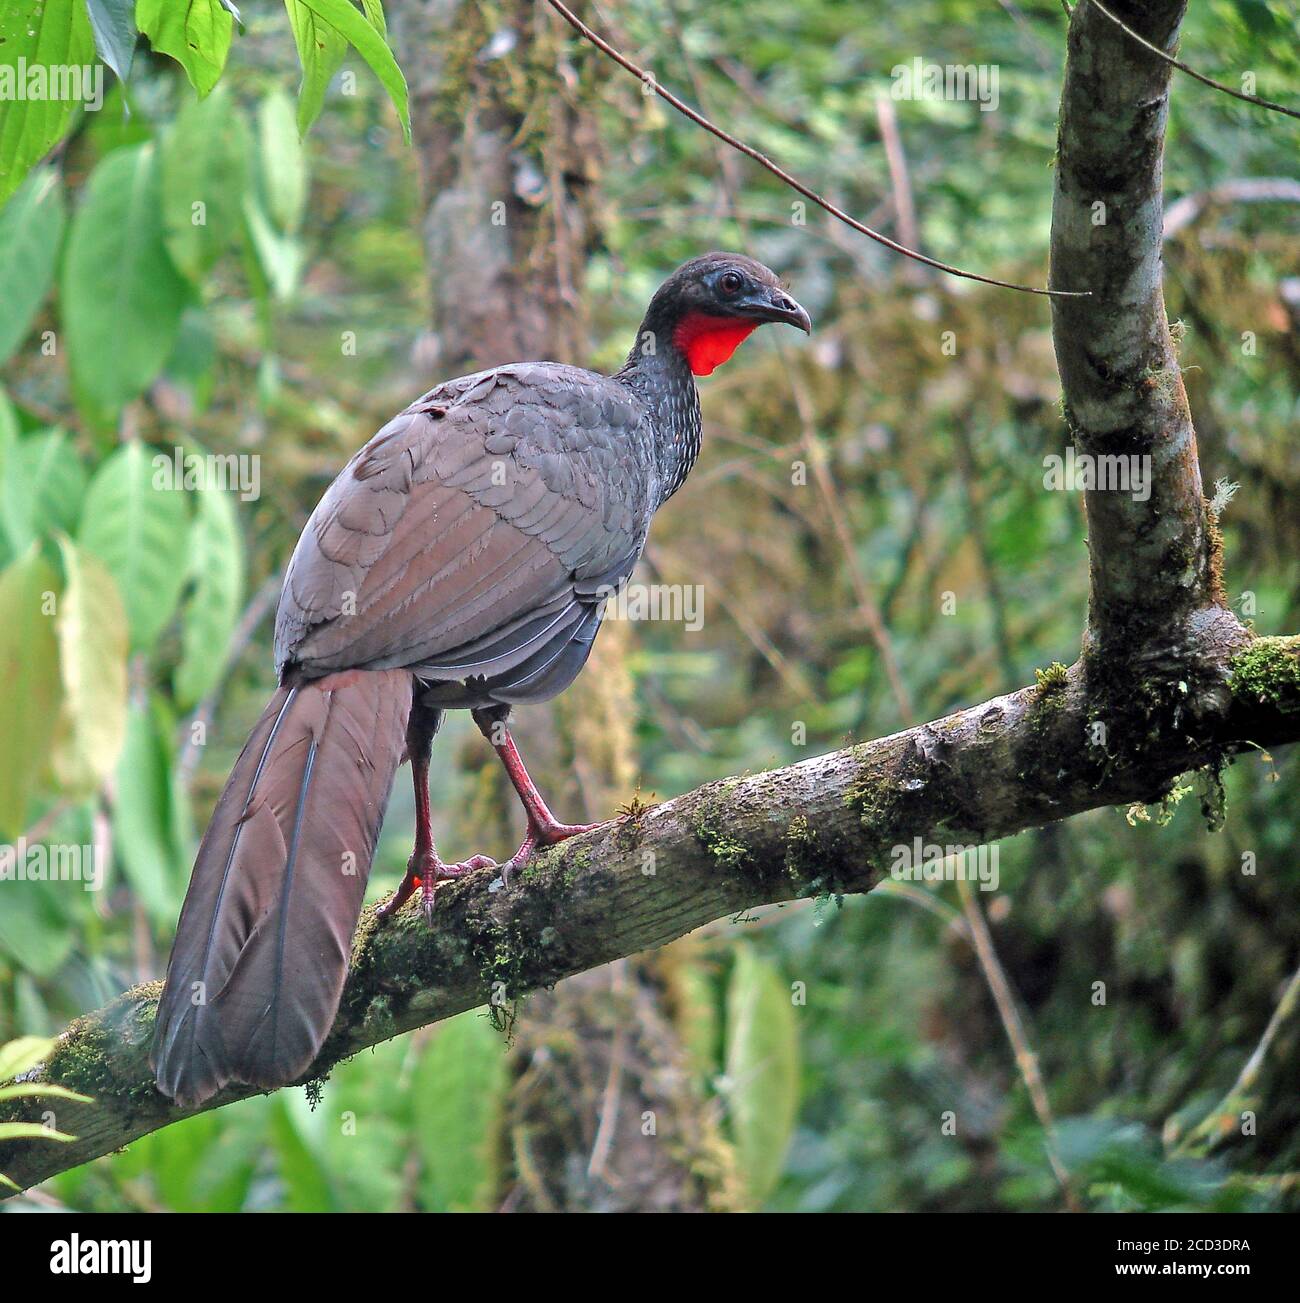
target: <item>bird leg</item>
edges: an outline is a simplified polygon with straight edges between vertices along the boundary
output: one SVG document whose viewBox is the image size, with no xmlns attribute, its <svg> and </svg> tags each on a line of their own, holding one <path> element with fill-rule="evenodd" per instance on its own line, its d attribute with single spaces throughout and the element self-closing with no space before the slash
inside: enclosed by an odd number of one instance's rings
<svg viewBox="0 0 1300 1303">
<path fill-rule="evenodd" d="M 522 869 L 537 848 L 544 848 L 600 826 L 596 824 L 565 824 L 556 819 L 530 777 L 505 721 L 509 712 L 508 705 L 489 709 L 474 710 L 472 714 L 478 727 L 497 753 L 522 804 L 527 818 L 527 829 L 524 839 L 512 857 L 500 866 L 503 882 L 508 885 L 511 872 Z"/>
<path fill-rule="evenodd" d="M 440 859 L 433 841 L 428 780 L 429 763 L 433 738 L 441 722 L 442 711 L 424 707 L 417 702 L 412 709 L 407 731 L 407 748 L 411 763 L 416 809 L 416 828 L 414 848 L 408 862 L 407 873 L 394 895 L 376 910 L 381 921 L 395 913 L 418 888 L 421 892 L 422 904 L 426 919 L 431 920 L 437 882 L 457 878 L 481 868 L 496 868 L 495 860 L 483 855 L 476 855 L 464 861 L 450 864 Z"/>
</svg>

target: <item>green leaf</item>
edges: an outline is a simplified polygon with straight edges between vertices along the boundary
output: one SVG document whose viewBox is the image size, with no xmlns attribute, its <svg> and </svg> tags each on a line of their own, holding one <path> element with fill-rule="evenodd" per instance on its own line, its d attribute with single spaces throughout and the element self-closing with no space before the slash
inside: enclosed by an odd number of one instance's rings
<svg viewBox="0 0 1300 1303">
<path fill-rule="evenodd" d="M 242 204 L 247 185 L 251 145 L 246 121 L 223 86 L 205 100 L 191 102 L 182 107 L 164 141 L 161 153 L 163 222 L 166 246 L 176 266 L 197 285 L 223 253 L 238 243 L 242 224 Z"/>
<path fill-rule="evenodd" d="M 17 440 L 9 447 L 0 470 L 0 505 L 3 509 L 3 527 L 14 554 L 22 553 L 36 539 L 73 528 L 79 516 L 81 503 L 86 489 L 87 475 L 77 451 L 63 430 L 35 433 Z"/>
<path fill-rule="evenodd" d="M 66 1099 L 74 1102 L 93 1103 L 91 1098 L 56 1084 L 34 1082 L 10 1086 L 0 1086 L 0 1101 L 16 1098 L 33 1097 Z"/>
<path fill-rule="evenodd" d="M 294 122 L 292 105 L 284 93 L 276 88 L 266 96 L 259 107 L 258 127 L 260 191 L 266 212 L 281 232 L 291 234 L 298 230 L 305 209 L 308 187 L 306 157 Z"/>
<path fill-rule="evenodd" d="M 134 0 L 85 0 L 97 50 L 101 58 L 124 83 L 129 79 L 138 35 L 134 18 Z"/>
<path fill-rule="evenodd" d="M 0 88 L 8 83 L 11 92 L 0 99 L 0 203 L 7 199 L 21 185 L 29 170 L 59 141 L 79 103 L 94 101 L 94 83 L 72 86 L 73 78 L 82 83 L 84 73 L 96 68 L 93 36 L 83 0 L 14 0 L 0 7 Z M 80 99 L 50 97 L 49 77 L 52 67 L 59 77 L 67 76 L 67 85 L 57 89 L 82 92 Z M 46 90 L 40 98 L 17 98 L 13 90 L 19 82 L 19 69 L 24 69 L 23 90 L 30 90 L 33 79 L 40 77 Z"/>
<path fill-rule="evenodd" d="M 23 1036 L 0 1046 L 0 1081 L 8 1081 L 34 1068 L 48 1057 L 56 1043 L 53 1037 Z"/>
<path fill-rule="evenodd" d="M 747 945 L 739 946 L 727 993 L 727 1035 L 726 1076 L 731 1132 L 752 1207 L 763 1204 L 780 1176 L 796 1117 L 799 1093 L 798 1038 L 792 999 L 776 968 Z"/>
<path fill-rule="evenodd" d="M 380 35 L 386 39 L 387 35 L 386 18 L 381 0 L 361 0 L 363 10 L 368 20 Z"/>
<path fill-rule="evenodd" d="M 722 1046 L 722 1019 L 718 994 L 714 987 L 713 975 L 703 963 L 687 961 L 681 964 L 676 976 L 675 1021 L 680 1033 L 683 1046 L 697 1081 L 702 1087 L 713 1081 L 721 1070 L 720 1057 Z"/>
<path fill-rule="evenodd" d="M 51 750 L 60 695 L 54 622 L 58 577 L 34 548 L 0 574 L 0 681 L 4 686 L 0 696 L 0 840 L 13 841 L 26 827 L 29 799 L 41 777 Z"/>
<path fill-rule="evenodd" d="M 492 1183 L 490 1143 L 494 1124 L 502 1105 L 506 1081 L 506 1056 L 501 1037 L 480 1013 L 471 1010 L 443 1023 L 429 1044 L 417 1068 L 413 1086 L 415 1098 L 437 1101 L 437 1105 L 421 1113 L 416 1135 L 422 1160 L 421 1194 L 425 1208 L 438 1211 L 466 1211 L 485 1208 L 484 1201 Z"/>
<path fill-rule="evenodd" d="M 64 1142 L 74 1140 L 74 1136 L 48 1128 L 39 1123 L 24 1123 L 0 1122 L 0 1141 L 30 1138 L 44 1138 Z M 6 1182 L 12 1185 L 6 1177 Z"/>
<path fill-rule="evenodd" d="M 163 1206 L 174 1212 L 241 1212 L 267 1147 L 266 1120 L 272 1097 L 257 1097 L 220 1111 L 201 1114 L 137 1140 L 114 1163 L 115 1171 L 127 1179 L 134 1177 L 148 1179 Z"/>
<path fill-rule="evenodd" d="M 385 88 L 397 111 L 405 139 L 409 144 L 410 130 L 407 85 L 383 35 L 347 0 L 299 0 L 326 23 L 337 30 L 358 51 Z"/>
<path fill-rule="evenodd" d="M 48 884 L 0 880 L 0 953 L 10 959 L 20 972 L 44 979 L 57 972 L 67 960 L 77 939 L 79 930 L 71 917 L 73 903 L 61 889 L 51 890 Z"/>
<path fill-rule="evenodd" d="M 87 491 L 78 538 L 79 545 L 100 559 L 117 582 L 125 607 L 133 650 L 148 651 L 176 609 L 186 572 L 177 559 L 183 556 L 189 529 L 186 495 L 180 485 L 169 488 L 172 459 L 135 440 L 119 448 L 98 469 Z"/>
<path fill-rule="evenodd" d="M 113 814 L 114 844 L 124 875 L 141 903 L 157 923 L 170 926 L 176 917 L 185 867 L 172 835 L 172 760 L 170 740 L 163 735 L 156 712 L 144 704 L 133 704 L 129 713 L 126 744 L 118 767 Z"/>
<path fill-rule="evenodd" d="M 154 49 L 170 56 L 182 65 L 200 97 L 206 96 L 216 84 L 224 67 L 232 40 L 233 20 L 231 13 L 217 0 L 137 0 L 136 19 L 141 29 L 148 37 Z"/>
<path fill-rule="evenodd" d="M 211 399 L 215 378 L 217 349 L 210 319 L 202 309 L 191 307 L 183 315 L 179 337 L 166 366 L 166 372 L 170 380 L 189 390 L 195 412 L 205 411 Z"/>
<path fill-rule="evenodd" d="M 284 0 L 298 52 L 303 75 L 299 90 L 297 117 L 297 128 L 300 135 L 305 136 L 321 111 L 329 82 L 345 57 L 348 46 L 346 38 L 328 23 L 324 22 L 301 0 Z"/>
<path fill-rule="evenodd" d="M 163 244 L 159 171 L 152 144 L 114 150 L 93 171 L 84 198 L 73 219 L 62 274 L 61 308 L 68 339 L 69 359 L 78 400 L 96 424 L 111 423 L 123 405 L 137 397 L 158 375 L 175 343 L 188 293 Z"/>
<path fill-rule="evenodd" d="M 281 301 L 288 301 L 295 293 L 305 260 L 305 251 L 297 237 L 276 231 L 256 196 L 251 194 L 246 197 L 245 214 L 252 246 L 257 256 L 257 261 L 275 298 Z"/>
<path fill-rule="evenodd" d="M 189 537 L 190 575 L 194 586 L 182 610 L 182 656 L 173 680 L 178 703 L 183 707 L 196 703 L 215 685 L 224 667 L 230 640 L 239 619 L 243 592 L 243 549 L 233 493 L 206 485 L 197 494 L 197 514 Z"/>
<path fill-rule="evenodd" d="M 324 1212 L 337 1210 L 331 1187 L 329 1171 L 323 1160 L 320 1144 L 313 1142 L 312 1128 L 320 1126 L 312 1118 L 299 1116 L 291 1092 L 282 1092 L 276 1097 L 271 1130 L 280 1178 L 284 1185 L 284 1209 L 290 1212 Z"/>
<path fill-rule="evenodd" d="M 0 319 L 0 366 L 4 365 L 27 336 L 33 320 L 52 283 L 66 219 L 64 199 L 58 175 L 52 168 L 41 168 L 33 173 L 0 212 L 0 300 L 5 306 Z"/>
<path fill-rule="evenodd" d="M 65 575 L 65 585 L 56 622 L 65 706 L 75 760 L 73 771 L 83 781 L 65 784 L 95 790 L 114 772 L 126 737 L 128 632 L 125 610 L 114 578 L 96 557 L 79 549 L 67 538 L 59 539 Z"/>
<path fill-rule="evenodd" d="M 34 1067 L 48 1056 L 56 1043 L 52 1038 L 24 1037 L 0 1047 L 0 1081 L 7 1080 Z M 92 1103 L 92 1099 L 61 1086 L 44 1083 L 25 1083 L 21 1085 L 0 1087 L 0 1100 L 23 1097 L 61 1098 L 84 1103 Z M 46 1138 L 66 1142 L 74 1137 L 38 1123 L 0 1123 L 0 1140 L 12 1140 L 28 1138 Z M 0 1182 L 16 1190 L 18 1186 L 0 1172 Z"/>
</svg>

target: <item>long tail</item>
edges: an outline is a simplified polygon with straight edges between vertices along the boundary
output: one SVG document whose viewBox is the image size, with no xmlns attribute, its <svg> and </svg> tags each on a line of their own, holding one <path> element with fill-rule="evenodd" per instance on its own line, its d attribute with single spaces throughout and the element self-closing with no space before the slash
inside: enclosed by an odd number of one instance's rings
<svg viewBox="0 0 1300 1303">
<path fill-rule="evenodd" d="M 274 695 L 237 760 L 201 844 L 180 918 L 157 1017 L 151 1060 L 160 1090 L 185 1106 L 199 1104 L 233 1080 L 266 1089 L 292 1082 L 312 1063 L 332 1023 L 342 990 L 373 852 L 396 770 L 401 761 L 412 696 L 412 675 L 403 670 L 351 671 L 281 689 Z"/>
</svg>

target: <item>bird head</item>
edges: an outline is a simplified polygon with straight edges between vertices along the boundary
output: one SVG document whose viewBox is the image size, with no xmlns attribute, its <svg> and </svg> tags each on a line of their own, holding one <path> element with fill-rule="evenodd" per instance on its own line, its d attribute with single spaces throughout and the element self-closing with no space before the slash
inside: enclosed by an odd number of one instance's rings
<svg viewBox="0 0 1300 1303">
<path fill-rule="evenodd" d="M 807 311 L 784 291 L 775 273 L 759 262 L 741 254 L 714 252 L 687 261 L 659 288 L 652 300 L 642 329 L 681 353 L 696 376 L 707 375 L 728 359 L 743 340 L 759 325 L 781 321 L 811 334 L 811 322 Z"/>
</svg>

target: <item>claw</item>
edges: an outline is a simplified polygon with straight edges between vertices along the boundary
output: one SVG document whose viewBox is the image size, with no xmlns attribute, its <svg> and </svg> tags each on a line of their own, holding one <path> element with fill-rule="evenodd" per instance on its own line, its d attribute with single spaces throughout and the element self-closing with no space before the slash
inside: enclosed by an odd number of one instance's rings
<svg viewBox="0 0 1300 1303">
<path fill-rule="evenodd" d="M 478 870 L 498 867 L 496 861 L 490 857 L 481 854 L 477 854 L 464 861 L 453 864 L 438 863 L 435 869 L 435 876 L 438 881 L 452 880 Z"/>
<path fill-rule="evenodd" d="M 435 853 L 413 853 L 409 861 L 406 877 L 392 897 L 377 909 L 377 915 L 381 921 L 390 918 L 418 888 L 421 894 L 422 909 L 428 922 L 432 921 L 436 888 L 439 882 L 453 880 L 482 869 L 497 867 L 494 860 L 484 855 L 475 855 L 464 861 L 448 864 L 440 860 Z"/>
<path fill-rule="evenodd" d="M 599 823 L 587 824 L 565 824 L 554 821 L 543 823 L 530 821 L 529 827 L 523 841 L 511 858 L 499 866 L 502 885 L 509 888 L 511 874 L 524 869 L 538 848 L 546 848 L 583 833 L 591 831 L 603 826 Z"/>
</svg>

